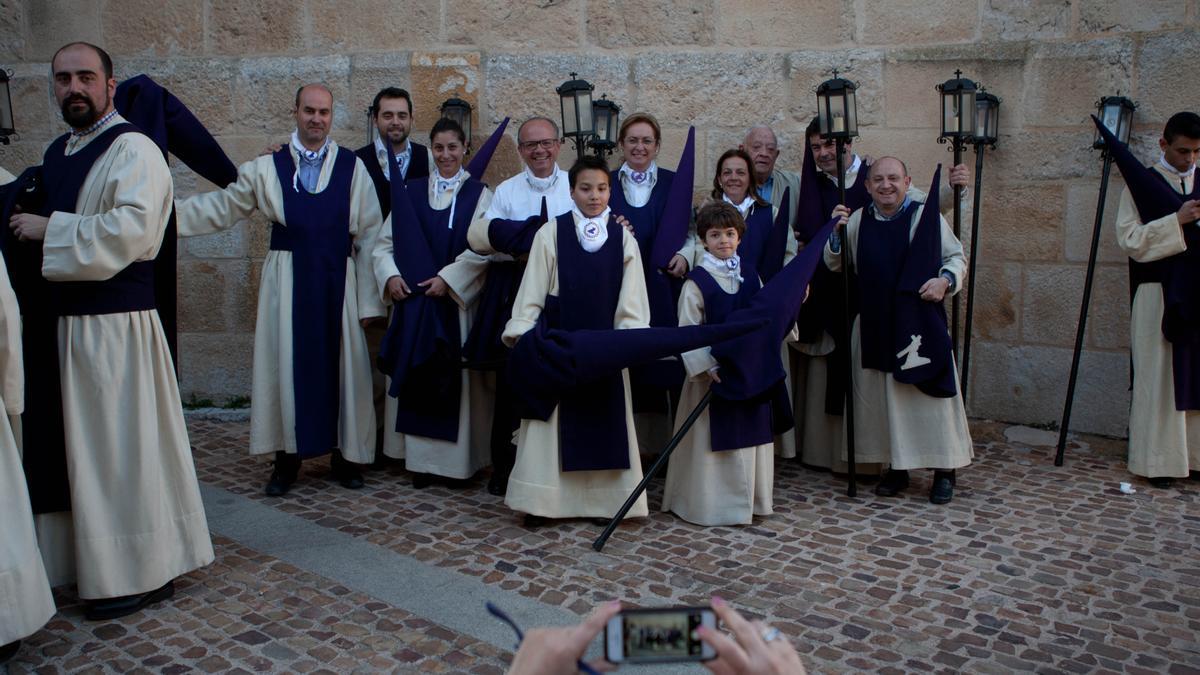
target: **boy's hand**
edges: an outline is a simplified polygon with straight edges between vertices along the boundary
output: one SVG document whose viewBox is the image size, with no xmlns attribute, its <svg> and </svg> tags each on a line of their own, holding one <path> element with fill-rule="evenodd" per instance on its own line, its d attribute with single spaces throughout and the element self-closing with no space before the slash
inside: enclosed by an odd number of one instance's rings
<svg viewBox="0 0 1200 675">
<path fill-rule="evenodd" d="M 689 267 L 687 260 L 681 254 L 675 254 L 669 262 L 667 268 L 668 273 L 672 276 L 678 278 L 682 278 L 688 273 Z"/>
</svg>

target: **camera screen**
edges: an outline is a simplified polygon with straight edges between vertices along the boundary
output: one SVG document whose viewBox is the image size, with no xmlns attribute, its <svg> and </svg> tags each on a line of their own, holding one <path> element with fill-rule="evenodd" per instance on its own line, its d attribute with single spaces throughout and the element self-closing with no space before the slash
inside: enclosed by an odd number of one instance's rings
<svg viewBox="0 0 1200 675">
<path fill-rule="evenodd" d="M 646 613 L 631 613 L 623 615 L 624 643 L 625 658 L 644 660 L 698 658 L 702 653 L 702 644 L 696 632 L 701 623 L 700 611 L 677 611 Z"/>
</svg>

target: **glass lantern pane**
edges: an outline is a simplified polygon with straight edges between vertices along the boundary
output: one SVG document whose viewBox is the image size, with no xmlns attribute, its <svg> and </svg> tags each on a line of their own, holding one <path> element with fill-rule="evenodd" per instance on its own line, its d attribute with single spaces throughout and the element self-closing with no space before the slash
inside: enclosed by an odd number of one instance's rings
<svg viewBox="0 0 1200 675">
<path fill-rule="evenodd" d="M 964 91 L 959 98 L 959 103 L 961 130 L 966 136 L 974 136 L 976 133 L 976 121 L 973 107 L 975 99 L 975 91 Z"/>
<path fill-rule="evenodd" d="M 959 130 L 959 100 L 956 94 L 951 93 L 942 95 L 943 118 L 942 123 L 942 135 L 951 135 L 956 134 Z"/>
<path fill-rule="evenodd" d="M 14 123 L 8 86 L 6 81 L 0 88 L 0 129 L 12 132 L 14 129 Z"/>
<path fill-rule="evenodd" d="M 579 116 L 577 128 L 586 134 L 591 133 L 594 128 L 592 117 L 591 94 L 585 90 L 580 93 L 578 101 L 578 109 Z"/>
<path fill-rule="evenodd" d="M 847 90 L 847 94 L 844 96 L 846 103 L 847 118 L 846 131 L 852 136 L 857 136 L 857 122 L 856 99 L 853 91 Z"/>
<path fill-rule="evenodd" d="M 831 132 L 837 134 L 844 134 L 847 128 L 847 120 L 846 116 L 847 112 L 846 96 L 843 89 L 843 91 L 829 95 L 829 101 L 831 117 L 830 123 L 831 125 Z"/>
<path fill-rule="evenodd" d="M 1105 104 L 1103 108 L 1102 117 L 1102 125 L 1119 138 L 1120 114 L 1120 110 L 1119 106 L 1111 104 Z"/>
<path fill-rule="evenodd" d="M 820 134 L 825 137 L 830 133 L 830 122 L 829 99 L 824 95 L 818 95 L 818 121 Z"/>
<path fill-rule="evenodd" d="M 976 99 L 976 116 L 975 125 L 976 123 L 975 136 L 989 138 L 991 137 L 989 124 L 990 122 L 989 116 L 990 110 L 989 101 L 982 99 Z"/>
<path fill-rule="evenodd" d="M 573 93 L 565 93 L 561 97 L 563 133 L 567 137 L 577 135 L 578 129 L 578 121 L 574 95 Z"/>
<path fill-rule="evenodd" d="M 1120 109 L 1120 114 L 1117 138 L 1124 143 L 1128 143 L 1131 130 L 1131 123 L 1133 111 L 1123 105 Z"/>
</svg>

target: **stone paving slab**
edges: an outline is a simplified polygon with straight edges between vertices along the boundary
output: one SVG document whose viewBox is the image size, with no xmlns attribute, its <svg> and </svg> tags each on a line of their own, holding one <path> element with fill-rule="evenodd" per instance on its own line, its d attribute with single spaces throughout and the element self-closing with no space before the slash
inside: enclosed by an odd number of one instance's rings
<svg viewBox="0 0 1200 675">
<path fill-rule="evenodd" d="M 411 488 L 411 476 L 397 466 L 367 473 L 367 488 L 348 492 L 327 479 L 328 461 L 306 461 L 301 480 L 285 499 L 260 494 L 270 467 L 246 456 L 248 424 L 194 420 L 189 423 L 199 476 L 206 484 L 501 590 L 579 614 L 614 596 L 641 606 L 702 603 L 717 593 L 748 614 L 771 622 L 791 638 L 815 672 L 1085 672 L 1200 673 L 1200 482 L 1184 481 L 1163 491 L 1128 476 L 1114 440 L 1082 438 L 1070 444 L 1067 467 L 1053 467 L 1053 448 L 1010 442 L 1006 424 L 973 422 L 976 463 L 960 472 L 955 501 L 941 508 L 927 502 L 929 475 L 914 474 L 914 486 L 900 498 L 879 499 L 864 485 L 857 499 L 845 498 L 844 483 L 786 460 L 776 464 L 775 514 L 743 527 L 699 528 L 662 513 L 623 524 L 602 554 L 589 548 L 600 529 L 585 521 L 570 521 L 531 531 L 480 483 L 464 490 Z M 239 611 L 218 611 L 221 587 L 246 588 L 307 571 L 281 573 L 254 551 L 219 541 L 219 563 L 188 578 L 213 595 L 141 617 L 186 645 L 217 631 L 205 614 L 237 622 Z M 420 628 L 403 647 L 361 652 L 365 658 L 391 658 L 412 649 L 422 670 L 447 666 L 446 654 L 463 653 L 471 667 L 501 669 L 507 653 L 439 626 L 446 636 L 420 639 Z M 429 622 L 357 593 L 330 597 L 313 574 L 312 589 L 302 600 L 310 605 L 342 604 L 325 619 L 364 627 L 360 641 L 398 638 L 380 628 L 377 613 L 387 613 L 389 623 Z M 57 656 L 44 654 L 43 644 L 88 642 L 70 635 L 100 629 L 71 619 L 70 608 L 30 642 L 39 647 L 36 665 L 67 670 L 79 667 L 79 647 Z M 223 659 L 235 646 L 269 662 L 265 667 L 296 671 L 307 655 L 284 642 L 298 658 L 262 656 L 267 644 L 251 649 L 226 636 L 214 640 Z M 126 647 L 95 645 L 109 662 L 139 666 Z M 290 629 L 287 618 L 248 605 L 266 629 Z M 330 659 L 364 648 L 352 641 L 330 647 Z M 1121 495 L 1116 483 L 1133 480 L 1138 493 Z M 662 497 L 660 480 L 650 490 L 652 509 Z M 177 611 L 199 618 L 167 621 L 166 615 Z"/>
</svg>

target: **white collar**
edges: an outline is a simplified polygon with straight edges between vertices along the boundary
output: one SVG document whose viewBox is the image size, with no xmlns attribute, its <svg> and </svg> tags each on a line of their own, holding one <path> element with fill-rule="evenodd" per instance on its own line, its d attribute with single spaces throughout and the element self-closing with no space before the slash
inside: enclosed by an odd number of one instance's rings
<svg viewBox="0 0 1200 675">
<path fill-rule="evenodd" d="M 332 143 L 332 139 L 327 137 L 323 145 L 319 150 L 315 151 L 310 150 L 301 143 L 298 135 L 298 131 L 293 130 L 291 137 L 291 146 L 301 157 L 310 161 L 322 160 L 330 148 Z"/>
<path fill-rule="evenodd" d="M 739 283 L 744 282 L 741 272 L 740 256 L 736 253 L 731 257 L 727 259 L 722 259 L 718 258 L 706 250 L 703 254 L 702 262 L 709 271 L 738 281 Z"/>
<path fill-rule="evenodd" d="M 532 190 L 539 193 L 545 193 L 551 191 L 555 186 L 559 179 L 561 170 L 555 165 L 550 176 L 543 178 L 536 177 L 526 164 L 524 168 L 524 174 L 527 183 Z"/>
<path fill-rule="evenodd" d="M 722 198 L 725 202 L 734 205 L 738 210 L 742 217 L 746 218 L 750 209 L 755 202 L 754 197 L 748 194 L 741 203 L 735 203 L 730 200 L 728 196 L 723 193 Z"/>
<path fill-rule="evenodd" d="M 583 215 L 577 206 L 572 206 L 572 212 L 578 241 L 585 251 L 592 253 L 597 251 L 606 243 L 608 236 L 608 225 L 611 209 L 607 208 L 595 218 L 590 218 Z"/>
<path fill-rule="evenodd" d="M 387 147 L 384 141 L 381 137 L 376 137 L 374 141 L 377 156 L 381 158 L 386 158 Z M 399 152 L 395 153 L 397 157 L 408 154 L 410 155 L 412 151 L 412 145 L 409 139 L 405 138 L 405 149 Z"/>
<path fill-rule="evenodd" d="M 853 160 L 850 166 L 845 169 L 847 175 L 856 174 L 861 170 L 863 162 L 857 154 L 852 154 Z M 838 181 L 838 177 L 832 174 L 822 171 L 821 173 L 825 175 L 827 178 L 836 183 Z"/>
<path fill-rule="evenodd" d="M 1181 172 L 1176 169 L 1165 160 L 1165 153 L 1163 153 L 1160 158 L 1159 163 L 1160 167 L 1174 175 L 1183 178 L 1191 177 L 1194 173 L 1197 166 L 1194 162 L 1187 171 Z"/>
</svg>

